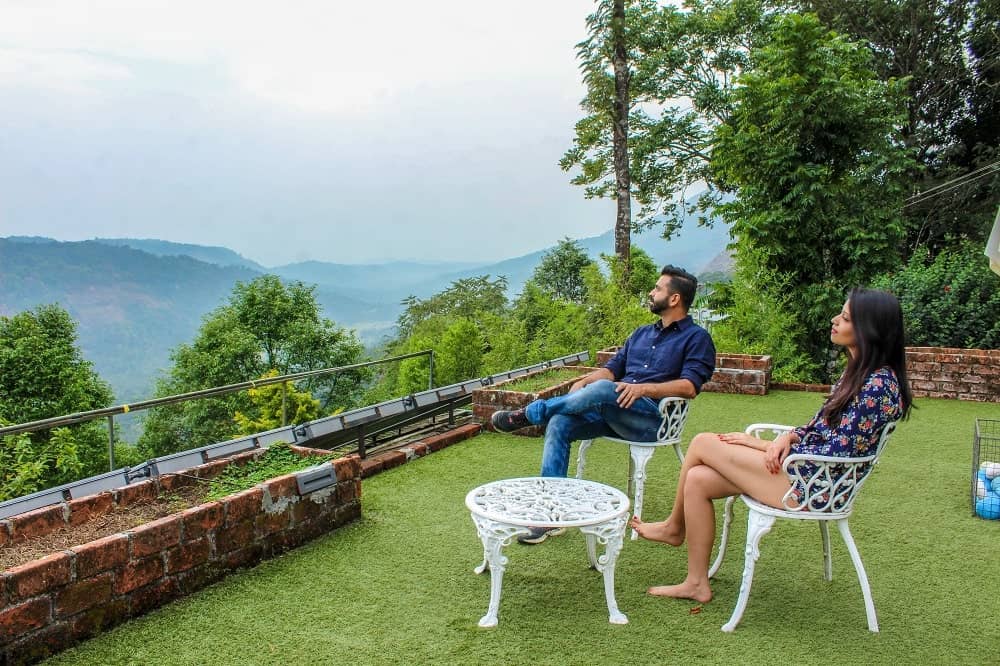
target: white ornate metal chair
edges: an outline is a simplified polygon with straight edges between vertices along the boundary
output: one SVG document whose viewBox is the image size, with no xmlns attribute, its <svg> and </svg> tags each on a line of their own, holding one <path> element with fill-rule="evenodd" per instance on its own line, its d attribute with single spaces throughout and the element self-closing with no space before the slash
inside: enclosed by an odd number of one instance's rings
<svg viewBox="0 0 1000 666">
<path fill-rule="evenodd" d="M 869 631 L 878 632 L 877 618 L 865 569 L 847 524 L 857 495 L 881 454 L 897 423 L 891 421 L 883 428 L 873 454 L 863 457 L 812 456 L 801 454 L 790 455 L 785 459 L 784 470 L 793 481 L 793 488 L 783 498 L 784 509 L 778 509 L 759 502 L 744 494 L 739 496 L 749 509 L 744 568 L 737 602 L 729 621 L 721 627 L 724 632 L 733 632 L 740 621 L 747 603 L 761 539 L 769 532 L 777 518 L 818 521 L 821 532 L 825 562 L 824 579 L 832 581 L 832 562 L 828 524 L 835 522 L 846 545 L 857 573 L 864 598 Z M 709 571 L 709 577 L 715 576 L 722 563 L 728 541 L 733 505 L 737 496 L 730 496 L 726 500 L 722 534 L 718 554 Z M 793 429 L 789 426 L 761 423 L 746 427 L 746 433 L 759 438 L 767 430 L 776 436 Z M 794 486 L 804 488 L 804 497 L 796 504 Z"/>
<path fill-rule="evenodd" d="M 629 471 L 628 494 L 633 496 L 633 514 L 641 519 L 644 487 L 646 476 L 646 466 L 656 449 L 665 446 L 671 446 L 681 463 L 685 458 L 680 446 L 683 429 L 687 418 L 690 400 L 678 397 L 665 397 L 658 403 L 662 419 L 655 442 L 640 442 L 611 437 L 601 438 L 629 445 L 630 460 Z M 580 441 L 578 451 L 577 470 L 576 477 L 582 480 L 585 467 L 585 453 L 594 440 L 590 439 Z M 633 529 L 630 536 L 633 541 L 638 537 Z"/>
</svg>

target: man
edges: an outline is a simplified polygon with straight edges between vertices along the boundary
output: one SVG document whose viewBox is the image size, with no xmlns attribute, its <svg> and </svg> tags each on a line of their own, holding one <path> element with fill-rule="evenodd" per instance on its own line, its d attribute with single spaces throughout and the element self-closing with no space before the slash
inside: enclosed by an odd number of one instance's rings
<svg viewBox="0 0 1000 666">
<path fill-rule="evenodd" d="M 515 411 L 496 411 L 491 421 L 496 430 L 509 432 L 531 425 L 546 425 L 541 470 L 541 476 L 567 476 L 571 441 L 608 436 L 613 436 L 634 441 L 655 441 L 661 420 L 658 408 L 659 400 L 668 396 L 694 398 L 713 373 L 715 364 L 715 348 L 709 333 L 693 322 L 688 312 L 696 294 L 697 278 L 682 269 L 667 264 L 648 298 L 649 309 L 661 319 L 634 331 L 617 354 L 602 368 L 583 377 L 572 386 L 568 395 L 533 402 L 523 409 Z M 561 529 L 533 528 L 531 534 L 518 538 L 521 543 L 534 544 L 560 533 Z"/>
</svg>

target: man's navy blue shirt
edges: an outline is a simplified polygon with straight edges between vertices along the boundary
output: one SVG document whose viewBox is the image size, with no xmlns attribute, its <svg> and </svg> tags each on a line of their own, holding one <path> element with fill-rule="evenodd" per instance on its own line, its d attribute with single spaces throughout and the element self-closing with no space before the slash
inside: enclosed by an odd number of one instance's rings
<svg viewBox="0 0 1000 666">
<path fill-rule="evenodd" d="M 660 321 L 636 329 L 615 356 L 605 364 L 605 368 L 612 372 L 616 380 L 631 383 L 657 383 L 686 378 L 693 384 L 696 392 L 700 392 L 702 384 L 709 380 L 715 368 L 715 346 L 708 332 L 696 324 L 689 315 L 664 327 Z"/>
</svg>

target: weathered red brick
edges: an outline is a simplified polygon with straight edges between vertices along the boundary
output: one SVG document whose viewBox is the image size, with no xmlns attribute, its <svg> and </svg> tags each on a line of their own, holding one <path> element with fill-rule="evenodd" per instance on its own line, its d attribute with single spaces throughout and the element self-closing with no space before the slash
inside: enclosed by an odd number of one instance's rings
<svg viewBox="0 0 1000 666">
<path fill-rule="evenodd" d="M 265 485 L 272 501 L 276 501 L 280 498 L 287 497 L 298 497 L 298 484 L 295 474 L 289 474 L 283 476 L 277 477 L 267 482 Z"/>
<path fill-rule="evenodd" d="M 41 597 L 0 611 L 0 644 L 8 643 L 27 632 L 43 626 L 48 623 L 51 615 L 50 597 Z"/>
<path fill-rule="evenodd" d="M 175 474 L 165 474 L 158 477 L 157 481 L 160 493 L 168 493 L 191 486 L 195 481 L 189 477 Z"/>
<path fill-rule="evenodd" d="M 323 509 L 323 505 L 310 499 L 305 498 L 292 507 L 292 524 L 296 526 L 309 521 L 313 520 L 321 514 Z"/>
<path fill-rule="evenodd" d="M 178 582 L 172 578 L 167 578 L 136 590 L 129 595 L 129 616 L 137 617 L 166 604 L 180 596 L 181 592 Z"/>
<path fill-rule="evenodd" d="M 383 463 L 381 459 L 364 459 L 361 464 L 361 473 L 363 478 L 367 478 L 382 471 L 384 467 Z"/>
<path fill-rule="evenodd" d="M 13 601 L 24 599 L 49 591 L 70 581 L 71 575 L 71 556 L 64 552 L 59 552 L 7 570 L 9 581 L 11 597 Z"/>
<path fill-rule="evenodd" d="M 379 456 L 383 464 L 383 470 L 387 470 L 405 464 L 407 460 L 405 454 L 399 451 L 389 451 L 381 454 Z"/>
<path fill-rule="evenodd" d="M 254 536 L 254 521 L 248 518 L 247 520 L 218 530 L 215 539 L 215 552 L 219 555 L 233 551 L 243 547 L 253 542 Z"/>
<path fill-rule="evenodd" d="M 211 544 L 206 536 L 196 540 L 186 542 L 177 547 L 167 551 L 166 573 L 171 574 L 188 570 L 203 563 L 207 562 L 211 554 Z"/>
<path fill-rule="evenodd" d="M 354 481 L 344 481 L 337 484 L 337 504 L 343 504 L 358 498 L 356 482 Z"/>
<path fill-rule="evenodd" d="M 263 501 L 263 491 L 259 486 L 227 497 L 221 500 L 224 508 L 225 516 L 224 525 L 227 527 L 254 517 L 261 512 Z"/>
<path fill-rule="evenodd" d="M 9 521 L 4 520 L 0 522 L 0 547 L 2 547 L 8 543 L 11 539 L 10 526 Z"/>
<path fill-rule="evenodd" d="M 362 473 L 362 461 L 360 457 L 355 454 L 334 460 L 333 464 L 337 481 L 360 478 Z"/>
<path fill-rule="evenodd" d="M 188 594 L 201 589 L 219 580 L 225 575 L 226 569 L 221 563 L 213 562 L 209 562 L 184 572 L 179 573 L 176 578 L 183 594 Z"/>
<path fill-rule="evenodd" d="M 120 506 L 129 506 L 138 503 L 145 502 L 149 502 L 155 499 L 158 494 L 156 485 L 154 481 L 147 479 L 147 480 L 120 488 L 114 490 L 115 502 Z"/>
<path fill-rule="evenodd" d="M 207 479 L 217 477 L 229 464 L 229 460 L 218 460 L 198 466 L 195 469 L 199 478 Z"/>
<path fill-rule="evenodd" d="M 32 538 L 49 534 L 66 525 L 65 514 L 65 505 L 59 504 L 57 505 L 38 509 L 11 517 L 9 521 L 12 541 L 18 542 Z"/>
<path fill-rule="evenodd" d="M 124 622 L 128 617 L 128 603 L 125 598 L 109 600 L 99 606 L 94 607 L 71 618 L 69 622 L 70 632 L 74 639 L 81 640 L 95 636 L 105 630 Z"/>
<path fill-rule="evenodd" d="M 138 588 L 143 587 L 160 578 L 164 575 L 164 568 L 161 556 L 156 556 L 128 564 L 121 571 L 116 578 L 114 592 L 119 595 L 128 593 Z"/>
<path fill-rule="evenodd" d="M 95 495 L 88 496 L 72 500 L 68 503 L 69 509 L 69 521 L 70 525 L 77 526 L 82 524 L 97 516 L 102 516 L 111 512 L 114 506 L 114 495 L 110 492 L 102 492 Z"/>
<path fill-rule="evenodd" d="M 68 623 L 58 622 L 33 632 L 28 636 L 16 641 L 6 648 L 6 663 L 13 664 L 23 664 L 34 663 L 59 652 L 71 646 L 74 641 L 69 630 Z"/>
<path fill-rule="evenodd" d="M 158 553 L 178 544 L 180 540 L 181 516 L 175 514 L 149 522 L 130 531 L 132 546 L 131 559 L 141 559 L 153 554 Z"/>
<path fill-rule="evenodd" d="M 222 505 L 218 502 L 211 502 L 188 509 L 182 512 L 181 516 L 183 527 L 183 537 L 185 541 L 199 538 L 222 525 L 224 514 Z"/>
<path fill-rule="evenodd" d="M 124 534 L 114 534 L 70 549 L 75 554 L 76 566 L 76 575 L 78 579 L 88 578 L 98 573 L 123 566 L 128 560 L 128 537 Z"/>
<path fill-rule="evenodd" d="M 95 577 L 77 581 L 67 586 L 55 596 L 55 613 L 57 617 L 62 618 L 74 615 L 82 611 L 107 602 L 111 597 L 113 581 L 113 572 L 106 572 Z"/>
<path fill-rule="evenodd" d="M 267 552 L 264 544 L 258 542 L 254 542 L 243 548 L 227 553 L 224 559 L 225 565 L 228 569 L 233 569 L 249 567 L 259 562 L 266 557 Z"/>
<path fill-rule="evenodd" d="M 254 520 L 255 528 L 255 534 L 259 537 L 267 536 L 286 529 L 291 525 L 291 508 L 287 506 L 285 510 L 273 513 L 264 513 L 257 515 Z"/>
</svg>

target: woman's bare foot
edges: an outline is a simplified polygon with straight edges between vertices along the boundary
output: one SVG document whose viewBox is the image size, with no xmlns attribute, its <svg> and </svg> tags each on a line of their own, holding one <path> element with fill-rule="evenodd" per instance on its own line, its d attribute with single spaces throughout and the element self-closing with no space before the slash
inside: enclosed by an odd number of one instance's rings
<svg viewBox="0 0 1000 666">
<path fill-rule="evenodd" d="M 664 521 L 656 522 L 644 522 L 636 516 L 633 516 L 629 523 L 630 527 L 636 531 L 640 537 L 648 540 L 660 542 L 675 546 L 679 546 L 683 543 L 685 536 L 682 532 L 670 525 L 669 519 Z"/>
<path fill-rule="evenodd" d="M 712 599 L 713 594 L 707 581 L 703 583 L 697 584 L 686 581 L 676 585 L 650 587 L 647 591 L 648 594 L 655 596 L 663 596 L 684 599 L 690 599 L 702 603 L 707 603 Z"/>
</svg>

